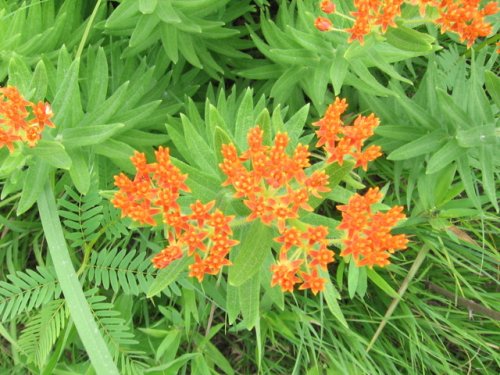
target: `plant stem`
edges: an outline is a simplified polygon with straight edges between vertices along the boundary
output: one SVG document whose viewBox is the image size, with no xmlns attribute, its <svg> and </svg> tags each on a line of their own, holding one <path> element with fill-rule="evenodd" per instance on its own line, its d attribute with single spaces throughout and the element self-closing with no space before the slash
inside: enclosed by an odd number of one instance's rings
<svg viewBox="0 0 500 375">
<path fill-rule="evenodd" d="M 90 17 L 89 18 L 81 40 L 76 54 L 76 59 L 80 58 L 82 53 L 89 34 L 90 32 L 91 27 L 96 16 L 96 15 L 101 3 L 101 0 L 97 0 L 97 2 Z"/>
<path fill-rule="evenodd" d="M 429 246 L 428 248 L 425 244 L 418 254 L 413 264 L 398 291 L 398 296 L 393 299 L 386 312 L 378 328 L 367 347 L 366 351 L 369 352 L 373 346 L 375 342 L 381 333 L 395 309 L 398 305 L 402 297 L 406 291 L 410 283 L 413 279 L 416 273 L 419 269 L 429 250 Z"/>
<path fill-rule="evenodd" d="M 44 189 L 37 202 L 41 220 L 48 246 L 48 248 L 59 282 L 70 312 L 71 317 L 75 325 L 81 340 L 89 356 L 91 362 L 97 374 L 110 375 L 118 375 L 119 373 L 105 342 L 101 335 L 93 317 L 79 281 L 72 264 L 63 233 L 57 210 L 56 204 L 50 181 L 46 183 Z"/>
</svg>

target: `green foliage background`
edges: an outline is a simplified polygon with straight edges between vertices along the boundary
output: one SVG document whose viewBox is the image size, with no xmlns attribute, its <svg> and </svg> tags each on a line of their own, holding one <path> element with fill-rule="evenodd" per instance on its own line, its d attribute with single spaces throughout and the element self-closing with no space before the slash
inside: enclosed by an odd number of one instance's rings
<svg viewBox="0 0 500 375">
<path fill-rule="evenodd" d="M 16 85 L 28 100 L 52 102 L 57 128 L 46 131 L 39 145 L 32 149 L 0 150 L 0 373 L 83 374 L 104 373 L 93 358 L 75 319 L 57 270 L 71 262 L 82 293 L 78 302 L 87 307 L 96 329 L 86 335 L 100 336 L 120 374 L 188 374 L 422 374 L 498 373 L 500 365 L 499 347 L 498 168 L 498 123 L 500 103 L 499 68 L 494 36 L 468 50 L 451 35 L 441 34 L 434 26 L 416 21 L 417 8 L 404 7 L 402 25 L 383 36 L 370 34 L 364 46 L 349 44 L 343 33 L 320 33 L 313 28 L 318 1 L 214 0 L 128 0 L 116 1 L 52 0 L 0 1 L 0 79 L 4 85 Z M 116 172 L 134 173 L 129 158 L 136 149 L 152 157 L 154 146 L 170 146 L 176 164 L 189 174 L 188 184 L 199 199 L 226 201 L 231 192 L 220 187 L 223 177 L 217 167 L 219 145 L 231 141 L 244 148 L 246 130 L 259 123 L 270 137 L 278 131 L 288 131 L 295 142 L 312 143 L 312 124 L 337 94 L 349 99 L 351 113 L 374 113 L 382 120 L 372 143 L 381 145 L 386 156 L 372 163 L 368 172 L 352 172 L 350 166 L 332 171 L 334 189 L 304 222 L 327 225 L 334 234 L 339 217 L 334 205 L 346 202 L 356 189 L 377 185 L 383 187 L 385 205 L 405 204 L 408 220 L 397 229 L 412 236 L 409 250 L 394 255 L 386 269 L 361 269 L 340 259 L 332 267 L 326 293 L 316 297 L 302 292 L 287 296 L 270 286 L 271 235 L 258 226 L 244 225 L 235 232 L 245 244 L 231 257 L 235 264 L 226 277 L 206 279 L 202 284 L 187 277 L 185 261 L 159 271 L 152 268 L 149 257 L 163 248 L 165 240 L 160 230 L 138 227 L 126 220 L 108 203 Z M 43 189 L 48 183 L 53 190 L 70 260 L 58 259 L 48 248 L 41 222 Z M 245 214 L 244 206 L 231 205 L 234 214 Z M 352 0 L 339 6 L 346 14 L 352 7 Z M 347 27 L 347 21 L 338 18 L 338 27 Z M 494 30 L 498 31 L 498 16 L 493 17 Z"/>
</svg>

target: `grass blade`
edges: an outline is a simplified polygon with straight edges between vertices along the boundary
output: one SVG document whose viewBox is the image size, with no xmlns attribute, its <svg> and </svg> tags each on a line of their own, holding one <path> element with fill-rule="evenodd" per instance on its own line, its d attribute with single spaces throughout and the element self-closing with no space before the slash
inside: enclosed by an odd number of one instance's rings
<svg viewBox="0 0 500 375">
<path fill-rule="evenodd" d="M 58 214 L 55 199 L 51 186 L 49 181 L 45 186 L 44 190 L 38 199 L 38 206 L 41 220 L 50 253 L 60 285 L 69 308 L 71 317 L 97 374 L 118 375 L 118 371 L 116 366 L 101 335 L 93 317 L 79 281 L 71 262 Z"/>
</svg>

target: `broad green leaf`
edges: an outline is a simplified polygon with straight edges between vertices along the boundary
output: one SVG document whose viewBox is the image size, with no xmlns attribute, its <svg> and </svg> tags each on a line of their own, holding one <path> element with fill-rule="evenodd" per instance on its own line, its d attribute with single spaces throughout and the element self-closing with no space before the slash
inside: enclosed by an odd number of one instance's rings
<svg viewBox="0 0 500 375">
<path fill-rule="evenodd" d="M 74 110 L 72 107 L 75 97 L 79 96 L 80 89 L 78 85 L 79 59 L 73 61 L 64 77 L 59 90 L 58 90 L 52 103 L 52 107 L 54 114 L 53 121 L 59 130 L 60 131 L 65 128 L 72 125 L 72 111 Z"/>
<path fill-rule="evenodd" d="M 345 81 L 350 84 L 357 88 L 373 95 L 382 96 L 384 97 L 389 96 L 398 96 L 395 92 L 383 86 L 372 74 L 364 64 L 357 60 L 349 61 L 351 71 L 355 74 L 347 74 Z"/>
<path fill-rule="evenodd" d="M 427 165 L 426 174 L 432 174 L 448 166 L 452 162 L 460 156 L 460 154 L 464 152 L 463 148 L 461 148 L 455 140 L 451 140 L 445 144 L 445 145 L 432 155 Z"/>
<path fill-rule="evenodd" d="M 390 27 L 384 35 L 388 43 L 402 50 L 410 51 L 415 52 L 431 52 L 433 48 L 432 45 L 435 39 L 428 34 L 419 32 L 415 30 L 405 27 L 399 24 L 396 28 Z"/>
<path fill-rule="evenodd" d="M 213 151 L 203 137 L 202 137 L 186 115 L 181 114 L 181 119 L 185 137 L 185 143 L 188 147 L 196 164 L 203 170 L 211 174 L 217 174 L 217 169 L 215 156 Z"/>
<path fill-rule="evenodd" d="M 254 276 L 260 269 L 268 254 L 271 249 L 272 241 L 272 229 L 261 223 L 260 220 L 255 220 L 243 233 L 240 242 L 240 250 L 237 256 L 229 270 L 229 283 L 234 286 L 239 286 Z"/>
<path fill-rule="evenodd" d="M 387 283 L 385 279 L 380 276 L 375 270 L 368 268 L 366 270 L 368 278 L 383 291 L 389 296 L 395 298 L 399 297 L 398 296 L 397 292 Z"/>
<path fill-rule="evenodd" d="M 150 14 L 154 12 L 157 6 L 158 2 L 158 0 L 139 0 L 139 11 L 144 14 Z"/>
<path fill-rule="evenodd" d="M 496 148 L 492 145 L 485 145 L 480 147 L 480 155 L 479 159 L 481 167 L 483 187 L 488 197 L 498 213 L 499 210 L 495 178 L 495 173 L 494 156 L 495 152 L 498 152 L 498 148 Z"/>
<path fill-rule="evenodd" d="M 133 50 L 141 50 L 151 45 L 151 42 L 155 42 L 158 38 L 156 31 L 157 27 L 161 20 L 155 15 L 146 15 L 142 14 L 139 18 L 129 40 L 129 47 L 134 48 L 141 47 Z"/>
<path fill-rule="evenodd" d="M 124 124 L 120 123 L 114 124 L 96 125 L 76 127 L 62 130 L 62 141 L 65 147 L 69 149 L 87 146 L 93 146 L 102 143 L 108 139 L 120 129 L 124 127 Z"/>
<path fill-rule="evenodd" d="M 330 70 L 330 79 L 332 83 L 336 97 L 340 94 L 343 83 L 347 73 L 349 64 L 347 60 L 343 57 L 343 50 L 337 49 L 336 53 L 331 65 Z"/>
<path fill-rule="evenodd" d="M 248 132 L 252 127 L 256 125 L 254 122 L 254 115 L 253 94 L 253 90 L 247 88 L 237 112 L 236 121 L 235 131 L 234 132 L 235 136 L 235 140 L 240 149 L 247 149 L 247 136 Z"/>
<path fill-rule="evenodd" d="M 91 71 L 91 77 L 89 77 L 88 88 L 89 86 L 88 93 L 87 112 L 93 112 L 105 101 L 107 93 L 109 77 L 108 66 L 108 62 L 103 48 L 99 47 L 97 51 L 93 68 Z"/>
<path fill-rule="evenodd" d="M 348 293 L 351 300 L 354 296 L 356 292 L 358 285 L 360 270 L 360 269 L 355 263 L 353 259 L 351 259 L 348 269 Z"/>
<path fill-rule="evenodd" d="M 71 167 L 72 163 L 71 159 L 67 153 L 64 147 L 60 142 L 44 140 L 42 138 L 35 147 L 27 149 L 26 153 L 38 157 L 46 162 L 52 166 L 56 168 L 68 169 Z"/>
<path fill-rule="evenodd" d="M 9 85 L 17 87 L 21 93 L 23 95 L 27 98 L 31 98 L 31 93 L 27 91 L 29 90 L 29 85 L 32 79 L 32 75 L 31 71 L 25 61 L 20 57 L 15 56 L 10 59 L 9 64 L 8 70 L 9 78 Z"/>
<path fill-rule="evenodd" d="M 457 132 L 456 139 L 459 146 L 468 148 L 473 147 L 477 147 L 487 145 L 495 145 L 498 141 L 498 137 L 496 127 L 492 124 L 482 126 L 478 126 L 465 130 L 460 130 Z"/>
<path fill-rule="evenodd" d="M 32 100 L 35 101 L 42 100 L 46 97 L 48 85 L 48 78 L 46 68 L 44 63 L 41 59 L 37 64 L 34 71 L 30 84 L 30 92 L 32 92 Z"/>
<path fill-rule="evenodd" d="M 243 318 L 243 323 L 246 328 L 250 330 L 255 326 L 259 317 L 259 310 L 260 288 L 260 273 L 255 273 L 252 277 L 239 286 L 238 291 L 240 305 Z"/>
<path fill-rule="evenodd" d="M 227 284 L 226 306 L 226 310 L 228 315 L 228 321 L 229 325 L 233 325 L 235 321 L 240 312 L 239 292 L 240 288 Z"/>
<path fill-rule="evenodd" d="M 345 328 L 349 328 L 341 309 L 337 300 L 340 298 L 339 292 L 336 290 L 331 281 L 328 273 L 320 269 L 320 276 L 325 278 L 325 290 L 321 293 L 325 299 L 328 308 L 333 315 Z"/>
<path fill-rule="evenodd" d="M 388 155 L 387 159 L 392 160 L 405 160 L 409 159 L 432 152 L 438 149 L 442 144 L 445 140 L 446 135 L 440 130 L 436 130 L 431 133 L 421 137 L 414 141 L 400 147 L 395 150 Z"/>
<path fill-rule="evenodd" d="M 50 165 L 38 157 L 33 164 L 29 167 L 24 183 L 20 199 L 18 205 L 16 213 L 18 216 L 22 214 L 32 207 L 42 192 L 46 181 L 48 180 L 50 169 Z"/>
<path fill-rule="evenodd" d="M 485 77 L 484 75 L 486 88 L 488 92 L 492 98 L 497 107 L 500 108 L 500 77 L 492 72 L 490 71 L 485 71 Z"/>
<path fill-rule="evenodd" d="M 154 279 L 149 288 L 147 293 L 147 297 L 151 298 L 159 294 L 170 285 L 170 284 L 178 279 L 182 272 L 186 271 L 188 265 L 191 261 L 191 258 L 185 256 L 180 259 L 175 260 L 165 268 L 159 271 L 156 278 Z"/>
<path fill-rule="evenodd" d="M 73 183 L 78 191 L 83 195 L 87 193 L 90 187 L 90 174 L 86 159 L 86 154 L 82 151 L 78 149 L 68 151 L 71 158 L 72 162 L 69 172 L 71 178 Z"/>
<path fill-rule="evenodd" d="M 299 110 L 284 124 L 284 128 L 290 138 L 289 148 L 294 149 L 297 145 L 300 137 L 303 132 L 304 127 L 306 123 L 307 117 L 309 113 L 309 104 L 306 104 Z"/>
<path fill-rule="evenodd" d="M 218 163 L 222 162 L 222 155 L 221 153 L 222 145 L 226 145 L 232 143 L 233 143 L 230 137 L 221 127 L 217 126 L 215 129 L 214 136 L 214 141 L 215 151 Z"/>
<path fill-rule="evenodd" d="M 157 5 L 156 12 L 157 16 L 164 22 L 168 24 L 173 23 L 181 23 L 182 21 L 177 13 L 173 7 L 171 3 L 171 0 L 161 0 Z"/>
</svg>

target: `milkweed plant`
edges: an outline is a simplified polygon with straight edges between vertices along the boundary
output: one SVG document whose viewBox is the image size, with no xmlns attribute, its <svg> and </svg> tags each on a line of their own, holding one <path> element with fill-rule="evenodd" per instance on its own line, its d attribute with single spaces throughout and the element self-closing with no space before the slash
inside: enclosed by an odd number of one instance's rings
<svg viewBox="0 0 500 375">
<path fill-rule="evenodd" d="M 495 248 L 498 206 L 496 186 L 500 80 L 498 76 L 498 2 L 473 0 L 372 0 L 336 1 L 198 0 L 44 1 L 0 1 L 2 40 L 0 44 L 0 233 L 0 370 L 16 373 L 176 374 L 251 373 L 273 374 L 404 373 L 493 373 L 498 369 L 498 347 L 489 336 L 497 329 L 499 301 L 493 297 L 498 278 Z"/>
</svg>

